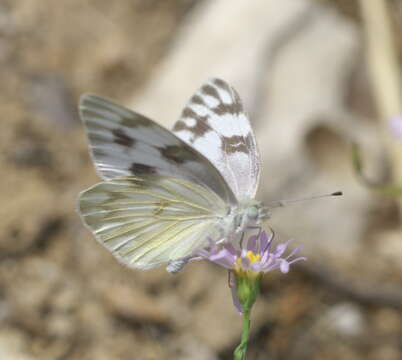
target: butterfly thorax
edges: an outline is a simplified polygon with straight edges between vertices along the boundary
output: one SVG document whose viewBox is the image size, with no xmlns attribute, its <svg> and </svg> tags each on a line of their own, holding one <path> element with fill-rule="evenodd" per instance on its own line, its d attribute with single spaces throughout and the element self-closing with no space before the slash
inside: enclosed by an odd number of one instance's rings
<svg viewBox="0 0 402 360">
<path fill-rule="evenodd" d="M 237 233 L 247 228 L 247 227 L 259 225 L 264 220 L 270 217 L 268 209 L 261 201 L 251 199 L 247 199 L 242 201 L 235 207 L 231 207 L 227 216 L 223 219 L 223 231 L 225 236 L 233 231 Z"/>
</svg>

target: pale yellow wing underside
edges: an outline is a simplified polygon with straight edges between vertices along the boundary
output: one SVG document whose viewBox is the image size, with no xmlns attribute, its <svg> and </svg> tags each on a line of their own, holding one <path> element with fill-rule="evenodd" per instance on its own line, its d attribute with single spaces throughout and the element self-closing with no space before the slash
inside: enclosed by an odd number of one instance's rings
<svg viewBox="0 0 402 360">
<path fill-rule="evenodd" d="M 131 267 L 145 269 L 150 268 L 191 255 L 197 249 L 204 247 L 208 244 L 208 238 L 218 241 L 221 231 L 220 220 L 227 215 L 228 209 L 223 200 L 212 191 L 201 186 L 185 180 L 157 175 L 142 175 L 138 176 L 119 177 L 97 184 L 80 194 L 79 205 L 79 212 L 83 221 L 92 232 L 98 241 L 114 254 L 120 261 Z"/>
</svg>

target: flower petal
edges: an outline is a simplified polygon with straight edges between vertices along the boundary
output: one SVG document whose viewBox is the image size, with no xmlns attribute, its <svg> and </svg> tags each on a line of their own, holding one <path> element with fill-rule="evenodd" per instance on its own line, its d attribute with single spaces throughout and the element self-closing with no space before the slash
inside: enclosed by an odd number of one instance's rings
<svg viewBox="0 0 402 360">
<path fill-rule="evenodd" d="M 265 252 L 270 250 L 270 244 L 272 243 L 273 237 L 273 233 L 270 234 L 270 236 L 268 236 L 266 231 L 265 230 L 261 232 L 260 239 L 260 247 L 261 251 Z"/>
<path fill-rule="evenodd" d="M 289 264 L 286 260 L 282 259 L 280 262 L 280 269 L 282 273 L 287 273 L 289 272 L 289 268 L 290 268 Z"/>
<path fill-rule="evenodd" d="M 281 257 L 281 255 L 285 252 L 288 245 L 290 241 L 289 239 L 287 242 L 279 244 L 275 249 L 275 251 L 273 253 L 274 256 L 277 257 Z"/>
<path fill-rule="evenodd" d="M 249 259 L 245 257 L 240 259 L 242 260 L 242 265 L 243 269 L 248 270 L 252 269 L 251 268 L 251 263 Z"/>
<path fill-rule="evenodd" d="M 239 251 L 237 251 L 235 247 L 230 243 L 225 243 L 224 248 L 225 246 L 225 248 L 234 258 L 238 256 L 239 255 Z"/>
<path fill-rule="evenodd" d="M 256 253 L 260 251 L 260 247 L 259 238 L 258 234 L 257 234 L 249 237 L 249 238 L 246 245 L 246 249 L 253 252 L 254 253 Z"/>
<path fill-rule="evenodd" d="M 294 249 L 293 250 L 286 258 L 287 259 L 291 258 L 293 256 L 299 252 L 303 247 L 304 246 L 299 246 Z"/>
<path fill-rule="evenodd" d="M 228 251 L 224 248 L 218 252 L 214 254 L 211 254 L 207 259 L 213 262 L 226 268 L 231 269 L 234 267 L 236 258 Z"/>
<path fill-rule="evenodd" d="M 294 259 L 290 261 L 289 260 L 289 265 L 302 260 L 307 260 L 307 258 L 305 257 L 299 257 Z"/>
<path fill-rule="evenodd" d="M 233 285 L 233 286 L 230 287 L 231 291 L 232 298 L 233 304 L 235 307 L 238 313 L 241 315 L 243 314 L 243 311 L 241 306 L 240 301 L 237 295 L 237 287 L 235 281 Z"/>
<path fill-rule="evenodd" d="M 262 272 L 263 270 L 263 264 L 261 262 L 257 261 L 249 265 L 250 269 L 251 270 L 254 272 Z"/>
<path fill-rule="evenodd" d="M 269 261 L 270 255 L 268 252 L 263 252 L 265 253 L 262 253 L 260 261 L 263 265 L 264 264 Z"/>
<path fill-rule="evenodd" d="M 277 259 L 271 256 L 269 256 L 267 260 L 267 261 L 264 262 L 261 267 L 262 267 L 262 271 L 267 272 L 278 268 L 280 263 L 280 259 Z"/>
</svg>

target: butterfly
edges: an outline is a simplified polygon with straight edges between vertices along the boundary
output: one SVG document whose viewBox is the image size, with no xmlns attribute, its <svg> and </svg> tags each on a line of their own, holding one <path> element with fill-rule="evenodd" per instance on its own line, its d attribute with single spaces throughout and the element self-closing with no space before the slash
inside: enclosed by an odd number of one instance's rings
<svg viewBox="0 0 402 360">
<path fill-rule="evenodd" d="M 85 126 L 91 155 L 99 176 L 105 180 L 80 193 L 78 210 L 82 220 L 99 242 L 112 252 L 115 257 L 123 263 L 133 268 L 148 269 L 167 263 L 167 271 L 174 272 L 179 271 L 197 250 L 208 247 L 211 240 L 216 243 L 226 241 L 248 227 L 258 225 L 269 216 L 268 208 L 261 202 L 254 199 L 259 181 L 261 162 L 255 137 L 237 92 L 222 79 L 210 79 L 191 97 L 171 132 L 146 117 L 99 96 L 86 94 L 80 98 L 80 116 Z"/>
</svg>

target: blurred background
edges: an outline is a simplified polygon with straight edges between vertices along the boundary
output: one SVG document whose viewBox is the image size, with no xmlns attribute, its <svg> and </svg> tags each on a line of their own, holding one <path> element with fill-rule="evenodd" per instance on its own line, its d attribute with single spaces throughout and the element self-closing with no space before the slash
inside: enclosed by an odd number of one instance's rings
<svg viewBox="0 0 402 360">
<path fill-rule="evenodd" d="M 75 210 L 79 192 L 99 181 L 89 157 L 84 132 L 77 114 L 77 103 L 81 93 L 90 92 L 112 98 L 170 128 L 193 92 L 210 77 L 222 77 L 238 90 L 249 114 L 259 142 L 264 167 L 259 197 L 265 201 L 295 198 L 342 190 L 344 197 L 312 201 L 276 210 L 269 222 L 281 242 L 292 238 L 296 246 L 302 244 L 309 261 L 296 264 L 287 276 L 275 271 L 264 276 L 262 294 L 254 308 L 249 359 L 337 359 L 396 360 L 402 358 L 402 241 L 399 200 L 365 186 L 352 167 L 351 143 L 358 143 L 364 162 L 364 176 L 374 183 L 402 183 L 401 141 L 392 136 L 387 125 L 389 117 L 401 113 L 400 70 L 402 47 L 402 1 L 363 0 L 359 1 L 335 0 L 259 0 L 251 1 L 199 0 L 78 0 L 60 1 L 0 0 L 1 127 L 0 136 L 1 158 L 0 325 L 0 359 L 25 360 L 65 360 L 229 359 L 240 337 L 241 319 L 233 309 L 225 271 L 207 262 L 192 263 L 174 277 L 162 269 L 138 271 L 124 268 L 84 230 Z"/>
</svg>

